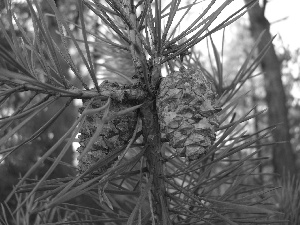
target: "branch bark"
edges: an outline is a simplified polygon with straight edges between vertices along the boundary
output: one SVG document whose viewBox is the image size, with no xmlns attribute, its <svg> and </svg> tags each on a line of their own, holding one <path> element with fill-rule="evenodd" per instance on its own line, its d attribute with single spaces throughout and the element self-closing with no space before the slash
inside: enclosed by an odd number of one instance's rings
<svg viewBox="0 0 300 225">
<path fill-rule="evenodd" d="M 147 158 L 148 169 L 150 174 L 153 178 L 152 192 L 154 205 L 154 211 L 159 225 L 171 225 L 168 209 L 168 205 L 166 195 L 166 190 L 165 183 L 163 179 L 164 176 L 163 171 L 163 158 L 160 151 L 161 145 L 160 129 L 155 105 L 155 101 L 149 100 L 148 104 L 141 108 L 142 119 L 143 125 L 143 134 L 146 150 L 145 154 Z"/>
<path fill-rule="evenodd" d="M 295 174 L 296 168 L 295 156 L 290 140 L 291 139 L 289 130 L 288 111 L 286 103 L 286 97 L 281 77 L 281 63 L 277 56 L 273 45 L 272 45 L 262 60 L 261 64 L 261 68 L 264 73 L 264 82 L 266 94 L 265 98 L 268 108 L 268 122 L 270 126 L 281 123 L 273 133 L 273 140 L 276 142 L 285 142 L 282 144 L 274 144 L 272 148 L 274 172 L 283 175 L 287 173 Z M 255 39 L 265 30 L 265 34 L 258 46 L 258 50 L 261 51 L 267 43 L 272 37 L 270 30 L 270 24 L 264 14 L 265 5 L 261 6 L 257 4 L 248 11 L 250 23 L 250 29 L 252 37 Z M 244 0 L 246 4 L 252 0 Z"/>
</svg>

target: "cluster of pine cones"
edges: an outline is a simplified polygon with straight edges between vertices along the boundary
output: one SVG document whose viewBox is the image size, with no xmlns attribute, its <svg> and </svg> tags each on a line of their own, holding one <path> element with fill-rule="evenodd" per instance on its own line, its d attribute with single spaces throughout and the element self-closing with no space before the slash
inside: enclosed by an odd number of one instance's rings
<svg viewBox="0 0 300 225">
<path fill-rule="evenodd" d="M 216 94 L 212 89 L 211 84 L 204 75 L 201 70 L 187 69 L 181 67 L 179 71 L 173 72 L 163 79 L 160 85 L 156 99 L 157 108 L 162 138 L 167 139 L 178 155 L 185 157 L 189 160 L 194 160 L 205 154 L 208 149 L 214 142 L 216 138 L 216 130 L 219 126 L 216 114 L 220 109 L 215 107 Z M 131 111 L 130 113 L 117 117 L 105 124 L 105 126 L 97 141 L 88 152 L 80 161 L 78 166 L 79 172 L 83 172 L 98 160 L 103 158 L 112 152 L 118 151 L 126 147 L 134 131 L 138 119 L 137 111 Z M 95 125 L 97 120 L 102 120 L 103 112 L 87 116 L 87 117 L 80 131 L 79 142 L 81 146 L 77 150 L 80 154 L 94 133 L 96 129 Z M 134 106 L 125 102 L 120 102 L 113 100 L 110 108 L 110 112 L 116 112 Z M 90 108 L 99 108 L 106 103 L 96 98 L 91 104 Z M 100 85 L 100 89 L 111 85 L 108 81 Z M 109 165 L 97 172 L 105 171 Z M 86 102 L 84 102 L 81 112 L 86 106 Z"/>
</svg>

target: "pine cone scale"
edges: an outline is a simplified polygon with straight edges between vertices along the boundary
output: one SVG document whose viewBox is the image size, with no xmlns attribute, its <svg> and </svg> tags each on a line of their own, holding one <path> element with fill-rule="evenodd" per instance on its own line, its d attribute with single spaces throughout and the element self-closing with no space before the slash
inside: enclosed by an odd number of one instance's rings
<svg viewBox="0 0 300 225">
<path fill-rule="evenodd" d="M 95 143 L 93 143 L 91 147 L 85 156 L 80 160 L 78 165 L 78 169 L 80 173 L 84 172 L 99 160 L 104 158 L 108 155 L 125 148 L 133 134 L 137 121 L 137 112 L 138 111 L 134 110 L 123 115 L 115 117 L 111 120 L 104 123 L 104 126 Z M 80 154 L 87 145 L 97 128 L 94 125 L 97 121 L 102 120 L 104 113 L 102 110 L 101 112 L 97 113 L 87 116 L 85 121 L 80 131 L 81 135 L 79 135 L 79 142 L 81 146 L 77 150 Z M 113 99 L 109 109 L 109 113 L 116 113 L 120 111 L 131 107 L 135 105 L 133 102 L 123 102 Z M 103 91 L 114 93 L 119 93 L 119 89 L 122 89 L 123 87 L 116 84 L 105 81 L 98 87 Z M 92 103 L 90 104 L 90 108 L 94 109 L 102 107 L 106 102 L 99 99 L 94 99 Z M 113 162 L 113 161 L 104 167 L 99 169 L 96 173 L 101 173 L 109 168 Z M 81 112 L 87 107 L 87 102 L 83 101 L 83 107 L 78 111 Z"/>
<path fill-rule="evenodd" d="M 217 110 L 214 107 L 216 95 L 212 90 L 210 82 L 208 81 L 200 70 L 182 69 L 171 74 L 162 80 L 159 89 L 159 93 L 157 97 L 157 104 L 159 120 L 162 136 L 167 138 L 171 147 L 175 149 L 179 155 L 187 157 L 190 160 L 195 160 L 207 151 L 208 148 L 212 145 L 216 138 L 216 129 L 218 126 L 218 119 L 216 115 Z"/>
</svg>

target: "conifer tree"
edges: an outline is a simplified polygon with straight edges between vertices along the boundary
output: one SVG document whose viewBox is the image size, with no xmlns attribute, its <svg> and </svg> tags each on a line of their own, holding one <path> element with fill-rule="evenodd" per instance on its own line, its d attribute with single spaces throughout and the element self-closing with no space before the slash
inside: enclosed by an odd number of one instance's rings
<svg viewBox="0 0 300 225">
<path fill-rule="evenodd" d="M 76 98 L 82 101 L 76 121 L 60 139 L 44 153 L 20 180 L 3 204 L 1 221 L 6 225 L 9 217 L 16 224 L 34 214 L 33 224 L 85 224 L 89 223 L 100 224 L 254 224 L 281 222 L 273 218 L 277 214 L 268 203 L 269 193 L 276 187 L 256 185 L 254 177 L 259 163 L 264 159 L 256 157 L 257 151 L 251 151 L 253 145 L 270 134 L 272 126 L 253 134 L 248 132 L 242 124 L 264 112 L 253 114 L 251 109 L 245 114 L 235 119 L 235 111 L 239 101 L 248 96 L 238 92 L 259 64 L 271 41 L 256 56 L 254 49 L 264 34 L 259 35 L 255 45 L 233 80 L 228 83 L 223 73 L 222 58 L 211 37 L 213 33 L 221 30 L 241 17 L 257 1 L 252 1 L 219 23 L 214 23 L 216 19 L 233 0 L 225 0 L 212 11 L 216 1 L 209 2 L 197 17 L 180 30 L 179 25 L 193 8 L 199 5 L 198 1 L 185 4 L 178 0 L 163 1 L 157 0 L 109 0 L 103 1 L 77 0 L 78 24 L 68 20 L 56 5 L 54 0 L 46 0 L 53 12 L 51 16 L 56 18 L 63 49 L 57 46 L 47 28 L 46 17 L 38 0 L 26 0 L 31 14 L 33 33 L 25 31 L 13 10 L 11 1 L 5 0 L 5 9 L 2 14 L 9 22 L 9 32 L 6 32 L 4 23 L 0 23 L 1 28 L 11 48 L 11 52 L 0 45 L 0 57 L 4 66 L 0 68 L 1 103 L 19 93 L 24 93 L 23 101 L 13 113 L 1 118 L 0 124 L 5 133 L 0 140 L 2 161 L 12 153 L 38 138 Z M 75 140 L 79 141 L 77 175 L 58 179 L 48 179 Z M 36 131 L 25 138 L 17 138 L 20 131 L 44 109 L 60 99 L 66 99 L 66 104 Z M 213 49 L 215 72 L 210 72 L 202 66 L 194 46 L 207 38 Z M 32 179 L 31 174 L 61 146 L 60 151 L 48 170 L 38 180 Z M 90 84 L 75 64 L 69 50 L 69 44 L 73 45 L 88 73 Z M 88 29 L 87 13 L 101 21 L 101 27 L 94 33 Z M 61 59 L 67 62 L 75 78 L 70 80 L 61 70 Z M 78 202 L 81 196 L 92 201 L 98 208 L 91 208 Z M 107 80 L 99 82 L 99 66 L 104 67 Z M 6 204 L 13 199 L 17 200 L 17 207 L 12 209 Z M 100 54 L 103 64 L 96 61 L 95 53 Z M 123 77 L 116 82 L 112 74 Z M 69 27 L 74 25 L 79 32 L 75 33 Z"/>
</svg>

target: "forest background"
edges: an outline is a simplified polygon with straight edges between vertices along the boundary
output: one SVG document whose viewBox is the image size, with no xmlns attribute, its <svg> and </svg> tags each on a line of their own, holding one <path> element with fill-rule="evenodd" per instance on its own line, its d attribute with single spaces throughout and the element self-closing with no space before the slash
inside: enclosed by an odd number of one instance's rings
<svg viewBox="0 0 300 225">
<path fill-rule="evenodd" d="M 197 52 L 202 65 L 209 70 L 213 75 L 218 69 L 216 64 L 211 64 L 214 47 L 223 55 L 222 62 L 222 73 L 227 75 L 228 82 L 235 78 L 231 74 L 236 74 L 241 64 L 245 61 L 261 32 L 267 28 L 265 37 L 257 47 L 260 52 L 272 36 L 277 34 L 272 46 L 262 61 L 260 67 L 254 72 L 256 76 L 248 80 L 241 89 L 239 93 L 245 93 L 251 90 L 234 111 L 237 117 L 246 113 L 252 107 L 255 114 L 267 107 L 267 112 L 247 123 L 247 131 L 255 133 L 267 126 L 277 125 L 277 128 L 269 138 L 256 143 L 257 149 L 264 147 L 264 151 L 259 152 L 258 158 L 268 158 L 258 165 L 258 171 L 266 174 L 270 173 L 270 177 L 258 176 L 256 181 L 263 185 L 272 182 L 284 187 L 275 193 L 279 206 L 279 210 L 284 210 L 287 203 L 292 201 L 298 193 L 298 183 L 297 176 L 299 168 L 299 157 L 300 145 L 299 141 L 300 131 L 299 126 L 300 122 L 299 65 L 300 44 L 289 43 L 285 33 L 281 33 L 281 27 L 287 27 L 289 13 L 275 13 L 272 8 L 282 4 L 292 6 L 279 0 L 271 1 L 261 1 L 259 5 L 254 6 L 251 12 L 226 28 L 224 33 L 225 37 L 222 50 L 222 31 L 212 35 L 215 46 L 211 44 L 209 40 L 204 40 L 193 50 Z M 81 101 L 74 101 L 47 131 L 40 135 L 34 142 L 23 146 L 4 160 L 0 166 L 0 202 L 4 201 L 12 190 L 13 186 L 17 184 L 20 177 L 24 175 L 40 157 L 43 153 L 53 146 L 66 132 L 78 116 L 78 108 L 82 105 Z M 78 146 L 75 142 L 61 160 L 66 164 L 59 164 L 50 177 L 54 179 L 76 174 L 76 150 Z M 51 116 L 65 105 L 65 101 L 58 101 L 51 107 L 47 108 L 41 113 L 22 130 L 23 134 L 36 132 L 40 125 L 48 121 Z M 94 52 L 93 56 L 99 71 L 98 78 L 117 80 L 122 83 L 125 79 L 106 71 L 113 71 L 112 67 L 103 68 L 105 58 L 100 50 Z M 56 0 L 56 5 L 64 14 L 66 18 L 76 24 L 79 19 L 76 8 L 76 1 Z M 22 27 L 27 31 L 32 31 L 27 3 L 19 1 L 13 1 L 14 10 L 18 18 L 22 18 Z M 47 18 L 49 31 L 54 41 L 62 46 L 61 38 L 59 34 L 56 19 L 50 16 L 53 12 L 49 4 L 43 3 L 43 11 L 50 13 Z M 2 118 L 8 115 L 24 100 L 22 95 L 15 95 L 1 107 Z M 77 67 L 87 83 L 89 83 L 88 71 L 83 67 L 75 47 L 70 45 L 70 52 Z M 41 168 L 33 176 L 40 177 L 45 173 L 57 156 L 54 154 L 46 160 Z M 100 22 L 91 15 L 86 12 L 89 29 L 96 30 L 101 26 Z M 61 63 L 61 69 L 71 80 L 73 75 L 67 63 Z M 0 39 L 3 47 L 10 48 L 2 31 Z M 292 188 L 291 196 L 283 195 L 288 188 Z M 7 21 L 3 20 L 2 28 L 9 27 Z M 292 38 L 298 35 L 296 31 L 289 34 Z M 234 7 L 241 7 L 243 2 L 239 1 Z M 300 208 L 299 203 L 294 211 L 295 215 Z M 76 32 L 78 28 L 74 25 L 71 29 Z M 2 145 L 1 150 L 7 149 L 8 146 Z M 235 9 L 228 7 L 228 13 Z M 270 145 L 270 141 L 277 144 Z"/>
</svg>

